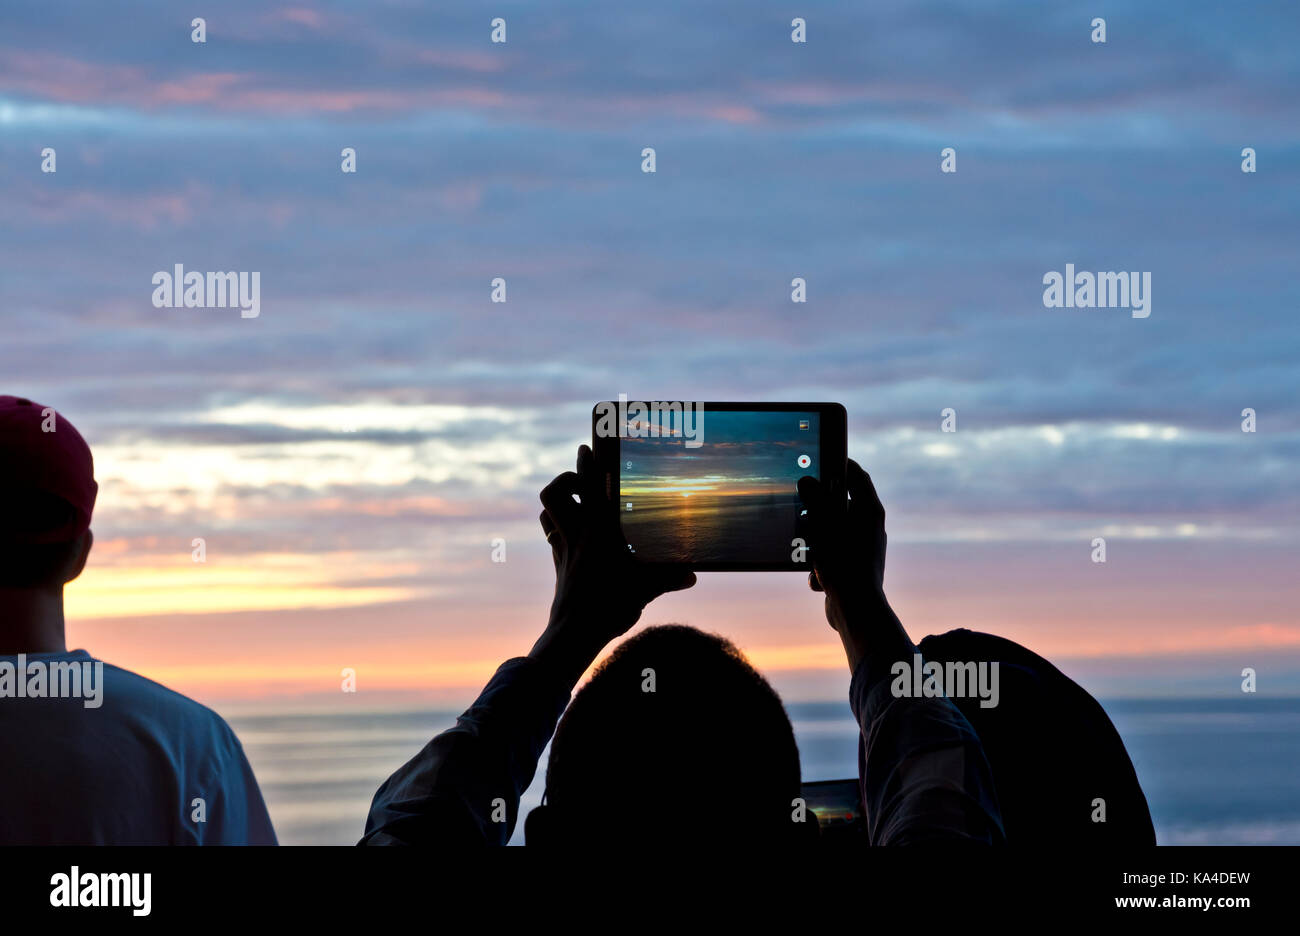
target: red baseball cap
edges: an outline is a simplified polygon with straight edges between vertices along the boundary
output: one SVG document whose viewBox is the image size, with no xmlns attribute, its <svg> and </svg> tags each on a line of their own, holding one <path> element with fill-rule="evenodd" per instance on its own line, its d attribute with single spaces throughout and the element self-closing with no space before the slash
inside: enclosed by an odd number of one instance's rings
<svg viewBox="0 0 1300 936">
<path fill-rule="evenodd" d="M 10 542 L 37 543 L 57 543 L 72 540 L 89 528 L 98 487 L 94 477 L 91 449 L 72 424 L 51 408 L 20 397 L 0 395 L 0 497 L 17 496 L 37 492 L 55 496 L 67 502 L 76 511 L 73 519 L 54 529 L 31 533 L 6 528 L 0 516 L 0 539 Z"/>
</svg>

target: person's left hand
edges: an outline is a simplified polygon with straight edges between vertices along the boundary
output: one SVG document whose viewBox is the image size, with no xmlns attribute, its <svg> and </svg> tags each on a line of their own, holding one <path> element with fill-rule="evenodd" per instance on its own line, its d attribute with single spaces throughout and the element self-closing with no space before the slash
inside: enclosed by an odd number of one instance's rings
<svg viewBox="0 0 1300 936">
<path fill-rule="evenodd" d="M 695 574 L 683 566 L 642 564 L 630 552 L 621 531 L 616 511 L 604 495 L 602 478 L 591 449 L 583 444 L 578 451 L 576 471 L 559 474 L 539 495 L 544 506 L 539 519 L 551 546 L 556 572 L 556 587 L 547 628 L 529 656 L 549 658 L 576 681 L 608 642 L 628 631 L 637 621 L 646 605 L 661 594 L 691 587 L 696 581 Z"/>
</svg>

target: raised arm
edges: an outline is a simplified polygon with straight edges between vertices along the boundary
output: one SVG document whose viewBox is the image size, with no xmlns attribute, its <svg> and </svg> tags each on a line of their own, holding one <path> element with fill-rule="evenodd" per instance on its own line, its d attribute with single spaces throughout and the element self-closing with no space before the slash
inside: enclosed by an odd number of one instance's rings
<svg viewBox="0 0 1300 936">
<path fill-rule="evenodd" d="M 692 586 L 694 574 L 678 568 L 638 567 L 624 544 L 616 516 L 601 497 L 601 484 L 591 450 L 585 445 L 578 450 L 577 471 L 560 474 L 541 493 L 541 524 L 551 546 L 557 582 L 548 624 L 527 656 L 504 662 L 473 705 L 458 720 L 456 726 L 440 734 L 381 786 L 374 797 L 361 844 L 416 844 L 458 848 L 507 843 L 517 822 L 519 799 L 532 780 L 540 757 L 577 683 L 608 642 L 631 629 L 650 600 L 665 592 Z"/>
<path fill-rule="evenodd" d="M 850 703 L 860 727 L 859 750 L 860 789 L 872 845 L 954 842 L 998 844 L 1004 838 L 991 773 L 978 736 L 956 707 L 946 698 L 912 698 L 892 693 L 897 665 L 918 666 L 920 655 L 884 595 L 883 584 L 886 544 L 883 506 L 867 473 L 853 460 L 848 461 L 847 492 L 806 477 L 798 487 L 806 510 L 803 527 L 813 565 L 808 581 L 812 590 L 824 593 L 826 620 L 840 636 L 851 674 Z"/>
</svg>

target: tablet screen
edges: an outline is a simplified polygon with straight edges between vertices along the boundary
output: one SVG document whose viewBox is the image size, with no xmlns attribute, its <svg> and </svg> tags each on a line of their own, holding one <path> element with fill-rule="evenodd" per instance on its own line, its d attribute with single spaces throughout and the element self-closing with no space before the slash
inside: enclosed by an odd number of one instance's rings
<svg viewBox="0 0 1300 936">
<path fill-rule="evenodd" d="M 817 411 L 706 410 L 692 426 L 689 413 L 683 425 L 675 412 L 629 415 L 619 442 L 618 511 L 630 549 L 644 561 L 707 564 L 791 564 L 798 549 L 796 526 L 801 508 L 796 485 L 801 476 L 821 477 L 821 414 Z"/>
</svg>

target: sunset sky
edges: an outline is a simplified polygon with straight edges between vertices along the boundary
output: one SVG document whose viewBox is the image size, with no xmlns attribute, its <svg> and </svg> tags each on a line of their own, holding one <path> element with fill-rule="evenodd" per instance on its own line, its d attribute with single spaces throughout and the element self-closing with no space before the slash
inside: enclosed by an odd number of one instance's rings
<svg viewBox="0 0 1300 936">
<path fill-rule="evenodd" d="M 454 3 L 130 3 L 8 1 L 0 9 L 0 390 L 57 407 L 92 444 L 100 487 L 90 568 L 68 591 L 69 643 L 222 707 L 355 707 L 467 702 L 501 660 L 526 652 L 544 624 L 553 579 L 536 494 L 590 436 L 592 403 L 607 399 L 832 400 L 848 409 L 849 452 L 872 474 L 889 514 L 888 592 L 913 638 L 962 626 L 1003 634 L 1047 655 L 1098 695 L 1234 694 L 1248 665 L 1266 695 L 1300 695 L 1300 620 L 1296 613 L 1300 502 L 1300 105 L 1299 6 L 1156 2 L 784 4 L 749 0 L 712 4 Z M 650 607 L 643 622 L 685 621 L 732 637 L 789 699 L 840 699 L 849 679 L 838 642 L 801 574 L 716 573 Z M 1043 275 L 1066 267 L 1152 272 L 1151 312 L 1043 307 Z M 151 277 L 178 264 L 195 271 L 260 271 L 261 312 L 153 307 Z M 790 43 L 791 15 L 808 18 L 808 44 Z M 1108 17 L 1108 43 L 1088 41 L 1093 16 Z M 192 16 L 207 16 L 207 43 L 190 42 Z M 508 43 L 488 41 L 494 16 L 508 19 Z M 340 693 L 341 668 L 356 668 L 358 694 Z M 940 173 L 940 149 L 956 148 L 958 172 Z M 1258 173 L 1239 171 L 1244 146 L 1258 150 Z M 807 304 L 791 303 L 792 278 L 807 279 Z M 342 148 L 356 148 L 357 173 L 340 172 Z M 508 302 L 489 301 L 495 276 L 508 281 Z M 39 171 L 44 147 L 57 150 L 57 173 Z M 956 409 L 957 433 L 939 431 L 943 409 Z M 657 173 L 640 171 L 645 146 L 656 148 Z M 1257 410 L 1258 432 L 1240 431 L 1244 408 Z M 1107 539 L 1107 563 L 1090 561 L 1096 536 Z M 191 561 L 193 539 L 206 540 L 206 563 Z"/>
</svg>

